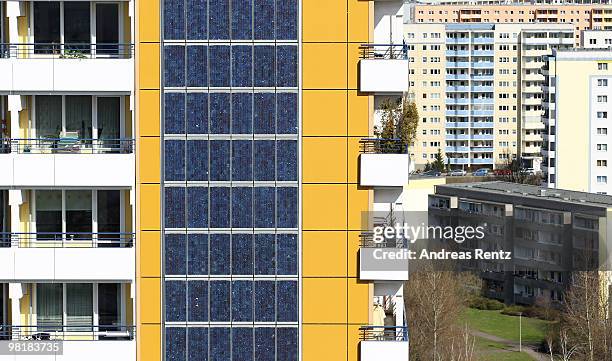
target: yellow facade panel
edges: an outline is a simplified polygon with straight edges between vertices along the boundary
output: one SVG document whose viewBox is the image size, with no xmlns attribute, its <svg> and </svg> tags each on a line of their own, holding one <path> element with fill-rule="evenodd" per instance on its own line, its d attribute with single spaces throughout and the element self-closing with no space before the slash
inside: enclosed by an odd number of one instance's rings
<svg viewBox="0 0 612 361">
<path fill-rule="evenodd" d="M 310 183 L 345 183 L 347 180 L 347 140 L 343 137 L 308 137 L 303 139 L 303 182 Z"/>
<path fill-rule="evenodd" d="M 348 158 L 347 162 L 348 168 L 348 183 L 358 183 L 359 179 L 359 163 L 360 145 L 360 141 L 363 137 L 351 137 L 346 139 L 348 144 L 347 152 Z"/>
<path fill-rule="evenodd" d="M 347 273 L 347 234 L 343 231 L 310 231 L 308 232 L 303 232 L 302 245 L 302 261 L 303 277 L 346 277 Z"/>
<path fill-rule="evenodd" d="M 356 325 L 349 325 L 348 328 L 348 346 L 347 344 L 348 350 L 348 361 L 359 361 L 360 359 L 359 353 L 360 331 L 360 326 Z"/>
<path fill-rule="evenodd" d="M 348 46 L 348 89 L 358 89 L 358 73 L 359 63 L 361 56 L 361 51 L 359 43 L 349 43 Z"/>
<path fill-rule="evenodd" d="M 357 277 L 359 274 L 359 259 L 360 237 L 361 231 L 348 231 L 347 234 L 348 266 L 348 277 Z"/>
<path fill-rule="evenodd" d="M 138 4 L 139 19 L 138 24 L 139 42 L 160 42 L 160 0 L 140 0 Z"/>
<path fill-rule="evenodd" d="M 364 325 L 369 323 L 369 303 L 371 302 L 369 298 L 369 289 L 372 285 L 368 282 L 364 282 L 354 278 L 350 278 L 348 281 L 348 298 L 350 301 L 348 305 L 348 322 L 351 324 Z"/>
<path fill-rule="evenodd" d="M 160 89 L 160 43 L 138 43 L 139 53 L 138 74 L 139 80 L 138 89 Z"/>
<path fill-rule="evenodd" d="M 139 295 L 140 311 L 140 324 L 159 324 L 161 321 L 161 283 L 159 278 L 142 278 L 140 281 L 140 291 Z"/>
<path fill-rule="evenodd" d="M 303 184 L 303 230 L 345 230 L 347 226 L 347 220 L 346 216 L 347 208 L 347 186 L 343 184 Z"/>
<path fill-rule="evenodd" d="M 140 176 L 139 183 L 160 183 L 160 138 L 156 137 L 141 137 L 139 140 L 139 150 L 138 154 L 139 160 Z"/>
<path fill-rule="evenodd" d="M 347 357 L 347 325 L 303 325 L 303 360 L 306 361 L 346 361 Z M 328 302 L 326 308 L 333 308 L 332 302 Z"/>
<path fill-rule="evenodd" d="M 348 136 L 364 137 L 368 137 L 371 131 L 369 119 L 370 109 L 370 97 L 364 94 L 360 94 L 355 90 L 350 90 L 348 93 Z"/>
<path fill-rule="evenodd" d="M 153 361 L 160 361 L 161 357 L 161 329 L 160 325 L 148 324 L 140 326 L 140 334 L 137 336 L 139 337 L 141 346 L 140 351 L 140 360 Z"/>
<path fill-rule="evenodd" d="M 347 92 L 343 90 L 308 90 L 303 92 L 303 136 L 345 136 L 347 133 Z"/>
<path fill-rule="evenodd" d="M 303 323 L 323 323 L 330 324 L 347 322 L 347 278 L 304 278 L 302 283 L 303 291 Z"/>
<path fill-rule="evenodd" d="M 348 0 L 348 42 L 369 43 L 369 38 L 370 26 L 369 22 L 370 14 L 370 1 L 365 0 Z"/>
<path fill-rule="evenodd" d="M 303 55 L 303 89 L 346 89 L 347 83 L 347 43 L 306 43 L 302 45 Z"/>
<path fill-rule="evenodd" d="M 140 273 L 142 277 L 161 277 L 161 233 L 158 231 L 139 231 L 140 253 Z"/>
<path fill-rule="evenodd" d="M 366 230 L 368 229 L 366 221 L 367 219 L 367 212 L 369 208 L 371 190 L 366 188 L 360 187 L 356 184 L 348 185 L 348 228 L 351 230 Z"/>
<path fill-rule="evenodd" d="M 138 110 L 139 112 L 139 128 L 140 136 L 160 136 L 160 90 L 139 90 Z"/>
<path fill-rule="evenodd" d="M 347 3 L 343 1 L 315 0 L 302 1 L 303 23 L 303 42 L 347 42 Z"/>
<path fill-rule="evenodd" d="M 139 184 L 140 196 L 140 218 L 139 216 L 140 224 L 140 230 L 160 230 L 160 184 Z"/>
</svg>

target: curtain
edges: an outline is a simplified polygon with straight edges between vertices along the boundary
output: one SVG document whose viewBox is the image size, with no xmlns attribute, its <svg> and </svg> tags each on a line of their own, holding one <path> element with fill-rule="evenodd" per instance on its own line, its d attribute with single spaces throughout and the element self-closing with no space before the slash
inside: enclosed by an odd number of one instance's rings
<svg viewBox="0 0 612 361">
<path fill-rule="evenodd" d="M 120 97 L 98 97 L 97 120 L 98 138 L 103 140 L 104 147 L 113 148 L 120 148 L 121 144 L 117 141 L 120 137 Z"/>
<path fill-rule="evenodd" d="M 62 101 L 61 96 L 35 96 L 35 108 L 36 138 L 58 138 L 62 128 Z"/>
<path fill-rule="evenodd" d="M 62 308 L 63 299 L 62 294 L 62 283 L 38 283 L 36 286 L 36 302 L 37 311 L 36 315 L 37 319 L 36 321 L 39 328 L 38 331 L 51 330 L 58 329 L 62 324 L 63 315 Z"/>
<path fill-rule="evenodd" d="M 91 330 L 91 327 L 81 327 L 84 326 L 89 326 L 93 325 L 93 284 L 75 283 L 66 283 L 66 325 L 68 331 L 82 331 L 80 332 Z"/>
<path fill-rule="evenodd" d="M 73 132 L 77 131 L 80 139 L 92 139 L 92 100 L 91 96 L 66 96 L 66 132 Z"/>
</svg>

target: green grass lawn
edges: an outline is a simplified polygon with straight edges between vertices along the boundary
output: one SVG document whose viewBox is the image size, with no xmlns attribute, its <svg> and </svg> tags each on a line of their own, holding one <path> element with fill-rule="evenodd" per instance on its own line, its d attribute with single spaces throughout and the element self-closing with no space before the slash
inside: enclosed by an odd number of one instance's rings
<svg viewBox="0 0 612 361">
<path fill-rule="evenodd" d="M 464 319 L 470 328 L 508 340 L 519 341 L 519 317 L 504 315 L 498 311 L 480 310 L 468 308 Z M 544 340 L 546 331 L 550 322 L 532 318 L 522 317 L 522 342 L 536 344 Z"/>
<path fill-rule="evenodd" d="M 476 346 L 480 359 L 485 360 L 508 361 L 534 361 L 530 356 L 523 352 L 518 352 L 509 350 L 508 347 L 502 344 L 480 338 L 476 338 Z"/>
</svg>

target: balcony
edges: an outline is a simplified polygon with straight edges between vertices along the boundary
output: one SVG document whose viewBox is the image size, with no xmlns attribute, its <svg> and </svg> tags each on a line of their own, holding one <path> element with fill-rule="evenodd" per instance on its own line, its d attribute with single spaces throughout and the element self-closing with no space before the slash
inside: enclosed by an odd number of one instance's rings
<svg viewBox="0 0 612 361">
<path fill-rule="evenodd" d="M 447 58 L 448 57 L 468 57 L 470 53 L 466 50 L 446 50 L 445 54 Z"/>
<path fill-rule="evenodd" d="M 0 44 L 0 49 L 4 50 L 0 59 L 0 71 L 3 75 L 0 79 L 0 92 L 16 94 L 23 94 L 37 92 L 76 92 L 80 91 L 95 92 L 115 92 L 128 93 L 133 90 L 134 82 L 133 75 L 134 69 L 132 44 L 114 44 L 110 45 L 90 44 L 20 43 L 18 44 Z"/>
<path fill-rule="evenodd" d="M 462 165 L 469 164 L 469 158 L 448 158 L 449 163 L 455 165 Z"/>
<path fill-rule="evenodd" d="M 492 128 L 494 127 L 494 123 L 492 122 L 486 122 L 482 121 L 480 122 L 471 122 L 471 127 L 474 128 Z"/>
<path fill-rule="evenodd" d="M 467 86 L 447 86 L 446 88 L 446 92 L 467 92 L 471 89 Z"/>
<path fill-rule="evenodd" d="M 360 49 L 361 51 L 361 59 L 359 65 L 360 79 L 359 90 L 363 92 L 399 93 L 408 91 L 409 85 L 409 67 L 407 46 L 390 44 L 363 44 Z"/>
<path fill-rule="evenodd" d="M 462 105 L 468 105 L 470 100 L 467 98 L 449 98 L 447 97 L 445 101 L 445 104 L 450 105 L 455 105 L 457 104 Z"/>
<path fill-rule="evenodd" d="M 493 158 L 472 158 L 471 161 L 472 164 L 493 164 Z"/>
<path fill-rule="evenodd" d="M 376 326 L 366 326 L 360 328 L 361 336 L 360 347 L 361 361 L 397 360 L 409 360 L 409 349 L 408 332 L 407 327 L 397 326 L 386 326 L 382 327 Z"/>
<path fill-rule="evenodd" d="M 473 140 L 493 140 L 493 134 L 474 134 L 469 137 Z"/>
<path fill-rule="evenodd" d="M 468 140 L 470 139 L 470 135 L 468 134 L 446 134 L 445 139 L 445 140 L 449 141 L 458 140 Z"/>
<path fill-rule="evenodd" d="M 460 152 L 465 153 L 469 152 L 470 148 L 466 146 L 449 146 L 445 147 L 445 152 L 448 153 L 455 153 Z"/>
<path fill-rule="evenodd" d="M 372 233 L 368 232 L 360 235 L 361 244 L 359 253 L 360 265 L 360 270 L 359 277 L 362 280 L 377 281 L 408 281 L 408 251 L 406 239 L 385 239 L 377 240 Z"/>
<path fill-rule="evenodd" d="M 469 74 L 465 73 L 466 74 L 448 74 L 447 72 L 446 76 L 446 80 L 467 80 L 470 78 Z"/>
<path fill-rule="evenodd" d="M 134 233 L 112 233 L 108 232 L 92 233 L 77 232 L 65 233 L 40 232 L 38 233 L 0 233 L 0 262 L 3 266 L 0 270 L 0 279 L 13 281 L 66 280 L 128 281 L 133 280 L 135 266 Z"/>
<path fill-rule="evenodd" d="M 493 86 L 472 86 L 471 89 L 474 92 L 493 92 Z"/>
<path fill-rule="evenodd" d="M 368 138 L 360 140 L 361 152 L 359 157 L 360 167 L 360 185 L 370 187 L 402 187 L 408 183 L 409 165 L 409 155 L 405 153 L 406 149 L 405 145 L 396 139 L 388 139 Z"/>
<path fill-rule="evenodd" d="M 468 68 L 470 64 L 470 63 L 466 61 L 464 62 L 446 62 L 446 67 L 449 68 Z"/>
<path fill-rule="evenodd" d="M 469 122 L 445 122 L 446 128 L 469 128 L 470 124 Z"/>
<path fill-rule="evenodd" d="M 448 110 L 448 108 L 445 112 L 445 115 L 448 116 L 460 116 L 465 117 L 469 115 L 469 111 L 466 109 L 452 110 Z"/>
<path fill-rule="evenodd" d="M 494 67 L 494 63 L 493 62 L 489 62 L 481 61 L 479 62 L 473 62 L 472 65 L 473 68 L 492 68 Z M 489 77 L 492 79 L 493 78 L 493 74 Z"/>
<path fill-rule="evenodd" d="M 71 137 L 57 138 L 13 139 L 8 146 L 6 141 L 0 155 L 0 184 L 11 187 L 65 187 L 78 186 L 101 187 L 131 187 L 134 182 L 134 168 L 133 139 L 82 139 Z"/>
</svg>

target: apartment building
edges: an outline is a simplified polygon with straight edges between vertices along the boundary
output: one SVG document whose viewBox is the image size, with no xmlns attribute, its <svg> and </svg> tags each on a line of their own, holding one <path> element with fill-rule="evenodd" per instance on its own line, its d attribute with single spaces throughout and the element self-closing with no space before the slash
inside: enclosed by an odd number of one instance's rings
<svg viewBox="0 0 612 361">
<path fill-rule="evenodd" d="M 608 151 L 611 140 L 608 131 L 610 117 L 612 113 L 612 68 L 612 57 L 609 50 L 597 49 L 576 49 L 555 52 L 546 59 L 544 97 L 545 101 L 544 122 L 546 126 L 543 154 L 545 161 L 544 174 L 549 187 L 596 193 L 611 194 L 612 190 L 609 182 L 612 178 L 608 165 L 611 160 Z"/>
<path fill-rule="evenodd" d="M 235 360 L 337 360 L 376 359 L 382 347 L 407 358 L 407 333 L 405 325 L 380 325 L 382 333 L 372 328 L 375 300 L 382 307 L 401 291 L 401 282 L 395 280 L 394 290 L 381 288 L 376 299 L 373 281 L 360 278 L 358 256 L 363 228 L 360 214 L 371 206 L 372 188 L 359 186 L 358 165 L 362 139 L 371 136 L 372 96 L 358 88 L 359 46 L 372 42 L 373 2 L 257 0 L 253 1 L 165 1 L 139 1 L 136 16 L 136 100 L 138 276 L 138 358 L 144 360 L 180 360 L 200 358 Z M 371 348 L 361 348 L 369 340 Z"/>
<path fill-rule="evenodd" d="M 568 23 L 574 26 L 575 45 L 580 45 L 580 30 L 608 30 L 612 28 L 612 5 L 593 2 L 580 3 L 546 4 L 537 2 L 535 3 L 516 3 L 495 5 L 481 4 L 459 5 L 451 4 L 430 5 L 422 4 L 410 5 L 408 9 L 408 21 L 414 23 L 516 23 Z"/>
<path fill-rule="evenodd" d="M 543 124 L 541 120 L 542 110 L 541 94 L 543 77 L 539 72 L 543 65 L 542 58 L 556 48 L 569 48 L 573 46 L 572 25 L 566 24 L 405 24 L 405 33 L 410 80 L 409 85 L 420 114 L 417 140 L 411 149 L 411 155 L 418 169 L 433 161 L 439 148 L 448 164 L 461 168 L 502 167 L 519 154 L 525 166 L 539 170 Z M 378 99 L 385 99 L 386 95 L 375 96 L 375 107 L 379 104 Z"/>
<path fill-rule="evenodd" d="M 606 229 L 611 226 L 610 212 L 612 204 L 611 196 L 526 185 L 502 182 L 442 184 L 435 187 L 435 195 L 429 195 L 429 225 L 481 226 L 484 230 L 484 238 L 466 241 L 457 248 L 461 250 L 483 249 L 489 251 L 512 251 L 511 260 L 494 260 L 474 259 L 460 264 L 462 268 L 479 271 L 484 283 L 483 291 L 486 296 L 498 299 L 508 304 L 530 304 L 549 301 L 554 305 L 563 299 L 563 292 L 569 284 L 569 271 L 599 269 L 603 278 L 602 292 L 609 292 L 610 280 L 609 256 L 611 240 Z"/>
<path fill-rule="evenodd" d="M 609 4 L 610 0 L 417 0 L 413 2 L 420 4 L 435 5 L 489 5 L 512 4 L 554 4 L 558 5 L 573 4 Z"/>
<path fill-rule="evenodd" d="M 57 1 L 3 1 L 0 5 L 1 33 L 0 74 L 0 261 L 0 339 L 16 341 L 63 341 L 62 353 L 37 356 L 39 360 L 72 360 L 112 358 L 123 360 L 136 360 L 135 305 L 135 176 L 133 104 L 133 2 Z M 32 355 L 0 355 L 0 360 L 26 360 Z"/>
<path fill-rule="evenodd" d="M 585 30 L 580 33 L 582 34 L 580 48 L 593 48 L 606 49 L 612 47 L 612 30 Z"/>
</svg>

